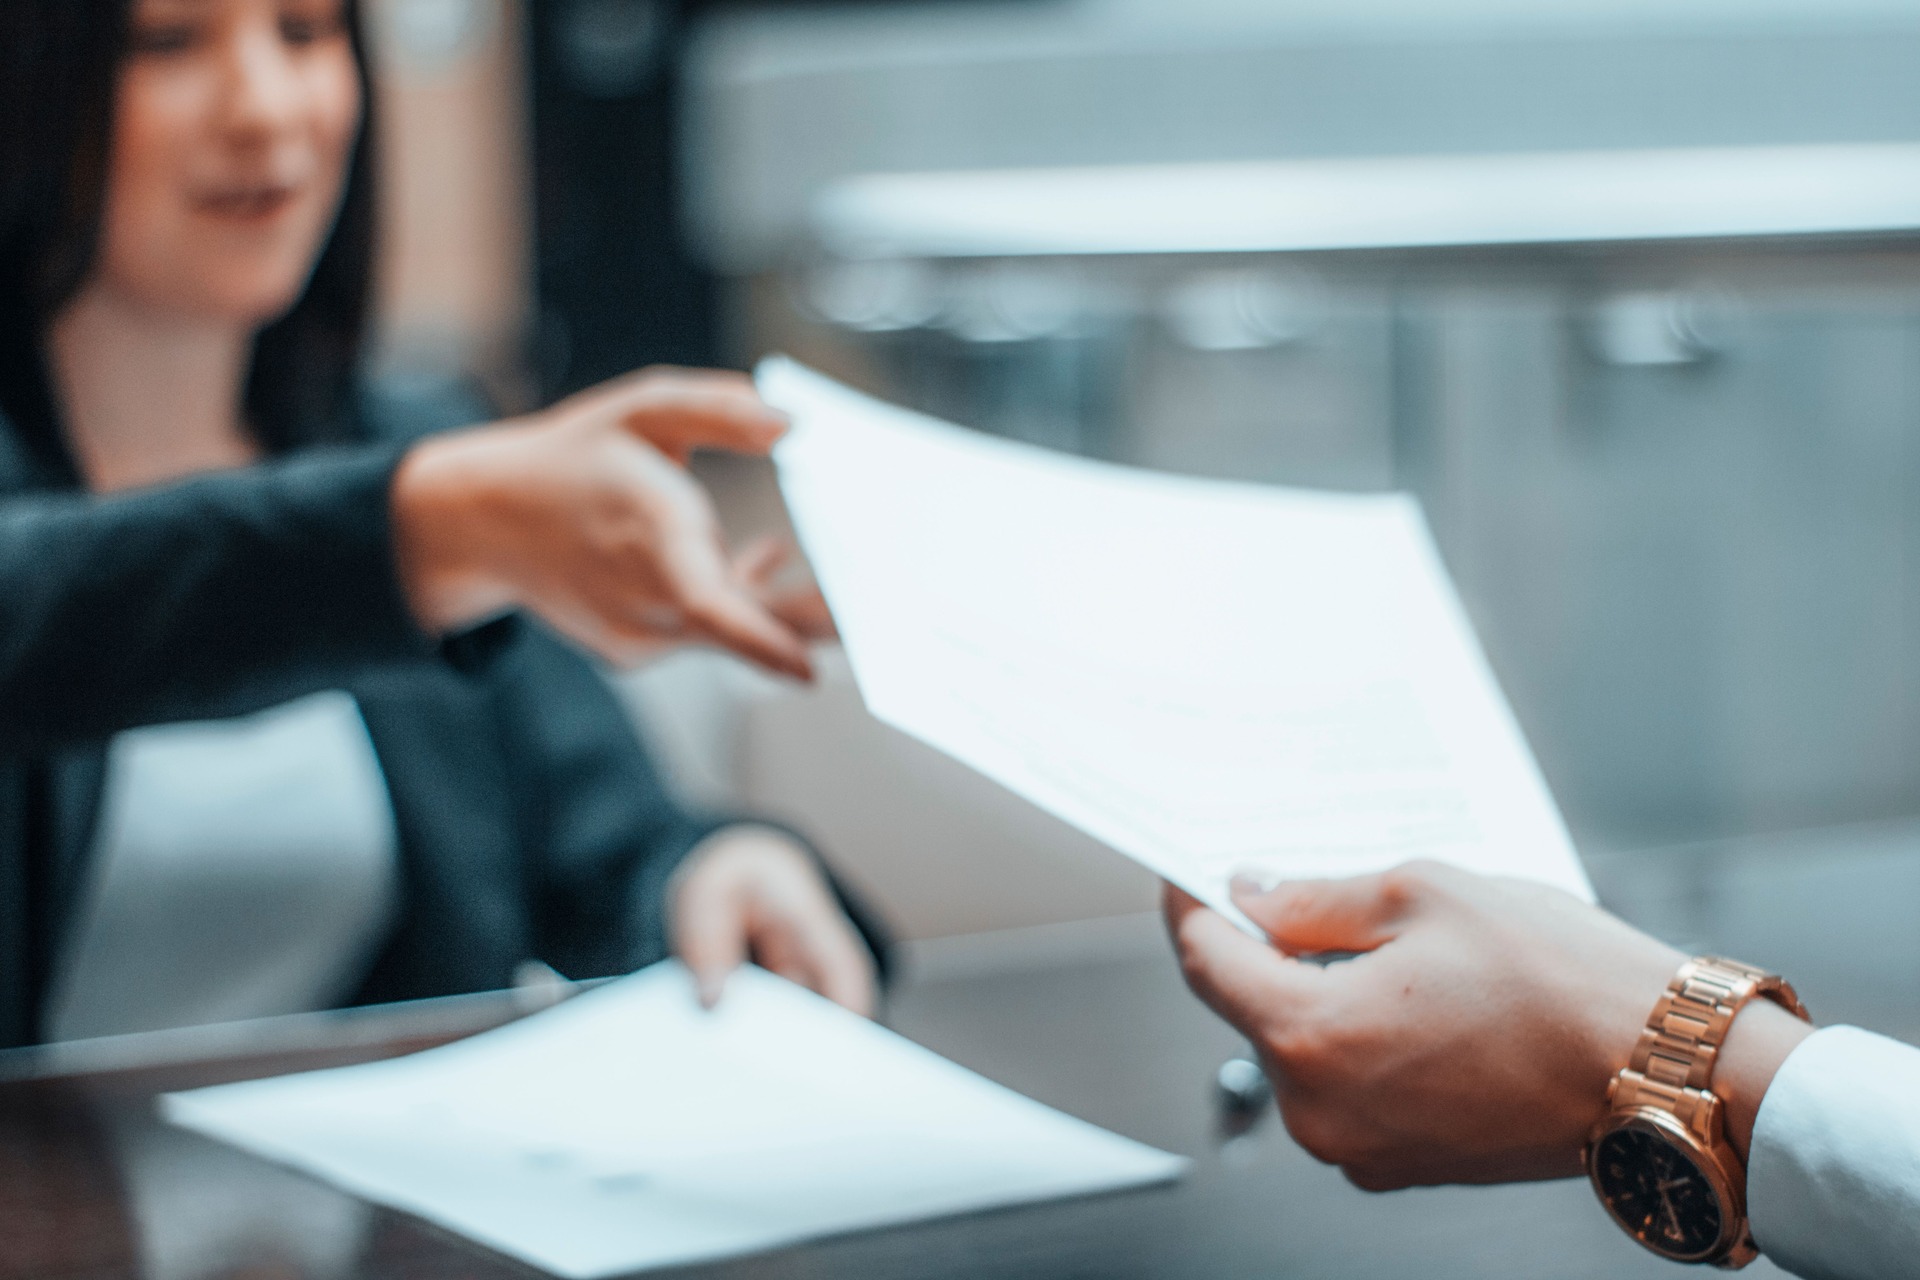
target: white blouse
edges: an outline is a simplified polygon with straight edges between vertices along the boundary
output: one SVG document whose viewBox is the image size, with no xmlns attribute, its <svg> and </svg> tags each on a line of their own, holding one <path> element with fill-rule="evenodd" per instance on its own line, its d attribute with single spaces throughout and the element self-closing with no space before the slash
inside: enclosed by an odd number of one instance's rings
<svg viewBox="0 0 1920 1280">
<path fill-rule="evenodd" d="M 1920 1049 L 1850 1026 L 1821 1029 L 1801 1043 L 1783 1064 L 1762 1101 L 1753 1136 L 1748 1169 L 1749 1213 L 1757 1245 L 1780 1267 L 1811 1280 L 1913 1280 L 1920 1277 Z"/>
<path fill-rule="evenodd" d="M 73 1039 L 309 1011 L 334 1005 L 359 982 L 392 921 L 397 895 L 397 832 L 384 778 L 357 704 L 347 693 L 331 690 L 237 719 L 156 726 L 120 734 L 111 743 L 103 808 L 79 916 L 57 970 L 45 1031 L 50 1039 Z"/>
</svg>

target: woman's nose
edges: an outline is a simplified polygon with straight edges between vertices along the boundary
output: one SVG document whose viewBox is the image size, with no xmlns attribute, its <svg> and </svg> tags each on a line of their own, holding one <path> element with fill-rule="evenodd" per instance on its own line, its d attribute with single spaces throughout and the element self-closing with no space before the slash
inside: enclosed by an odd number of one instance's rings
<svg viewBox="0 0 1920 1280">
<path fill-rule="evenodd" d="M 278 28 L 277 15 L 270 13 L 239 23 L 230 35 L 225 61 L 224 123 L 230 130 L 245 135 L 267 135 L 298 120 L 301 101 L 300 81 L 293 61 Z"/>
</svg>

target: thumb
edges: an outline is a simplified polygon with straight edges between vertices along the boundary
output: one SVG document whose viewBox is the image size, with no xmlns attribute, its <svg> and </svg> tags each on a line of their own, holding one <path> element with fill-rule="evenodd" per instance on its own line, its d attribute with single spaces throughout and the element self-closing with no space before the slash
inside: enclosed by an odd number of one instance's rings
<svg viewBox="0 0 1920 1280">
<path fill-rule="evenodd" d="M 1248 876 L 1235 876 L 1232 887 L 1233 902 L 1247 917 L 1264 930 L 1277 948 L 1291 954 L 1372 951 L 1398 935 L 1418 893 L 1411 881 L 1396 872 L 1341 880 L 1300 880 L 1266 886 Z"/>
<path fill-rule="evenodd" d="M 1260 1027 L 1274 1020 L 1296 1017 L 1311 1006 L 1329 979 L 1324 971 L 1281 955 L 1177 887 L 1167 883 L 1163 893 L 1163 914 L 1187 984 L 1216 1013 L 1254 1039 Z"/>
</svg>

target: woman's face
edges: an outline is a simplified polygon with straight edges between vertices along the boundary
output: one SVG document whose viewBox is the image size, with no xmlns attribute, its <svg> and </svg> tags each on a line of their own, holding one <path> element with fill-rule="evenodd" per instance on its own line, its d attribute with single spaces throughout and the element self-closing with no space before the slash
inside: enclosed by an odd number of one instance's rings
<svg viewBox="0 0 1920 1280">
<path fill-rule="evenodd" d="M 346 0 L 133 0 L 129 51 L 120 76 L 102 239 L 93 282 L 146 309 L 183 316 L 263 325 L 289 310 L 304 289 L 337 212 L 362 113 L 361 87 L 348 30 Z"/>
</svg>

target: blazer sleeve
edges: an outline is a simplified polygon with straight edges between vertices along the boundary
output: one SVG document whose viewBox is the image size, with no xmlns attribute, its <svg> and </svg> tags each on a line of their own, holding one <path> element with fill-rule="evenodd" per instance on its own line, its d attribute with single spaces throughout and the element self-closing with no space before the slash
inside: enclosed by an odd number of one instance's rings
<svg viewBox="0 0 1920 1280">
<path fill-rule="evenodd" d="M 1782 1065 L 1763 1100 L 1754 1131 L 1749 1163 L 1749 1213 L 1757 1245 L 1780 1267 L 1811 1280 L 1913 1280 L 1920 1277 L 1920 1049 L 1854 1028 L 1841 1026 L 1822 1029 L 1801 1043 Z"/>
<path fill-rule="evenodd" d="M 535 954 L 568 978 L 589 978 L 628 972 L 667 955 L 666 885 L 676 866 L 697 843 L 726 824 L 723 818 L 692 813 L 672 798 L 612 693 L 588 661 L 530 619 L 514 617 L 493 625 L 479 638 L 489 652 L 472 664 L 487 673 L 527 864 L 524 872 Z"/>
<path fill-rule="evenodd" d="M 626 973 L 668 955 L 667 882 L 686 856 L 710 836 L 739 825 L 772 826 L 793 837 L 815 857 L 885 977 L 889 971 L 889 941 L 876 916 L 836 879 L 807 840 L 781 827 L 748 816 L 692 811 L 674 798 L 610 688 L 584 657 L 531 621 L 515 618 L 490 630 L 501 733 L 522 816 L 522 844 L 533 861 L 529 871 L 534 937 L 539 958 L 569 977 L 579 979 Z"/>
<path fill-rule="evenodd" d="M 392 444 L 318 451 L 161 487 L 101 497 L 72 493 L 21 493 L 0 498 L 0 756 L 38 753 L 142 724 L 239 714 L 333 685 L 366 666 L 429 656 L 436 647 L 412 619 L 396 574 L 388 505 L 390 482 L 405 446 Z"/>
</svg>

